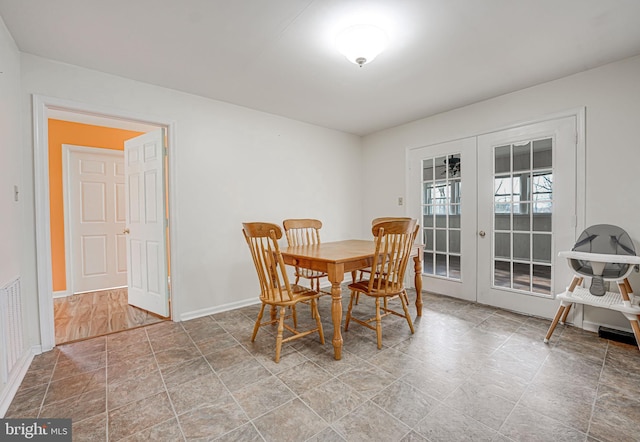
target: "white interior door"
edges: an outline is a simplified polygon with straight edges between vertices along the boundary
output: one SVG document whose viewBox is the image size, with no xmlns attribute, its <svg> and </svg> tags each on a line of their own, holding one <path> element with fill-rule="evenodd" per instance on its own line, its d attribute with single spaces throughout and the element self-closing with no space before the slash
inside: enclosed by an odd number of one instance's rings
<svg viewBox="0 0 640 442">
<path fill-rule="evenodd" d="M 563 291 L 572 278 L 566 263 L 557 261 L 558 251 L 572 249 L 576 236 L 576 156 L 577 134 L 576 117 L 566 117 L 485 135 L 478 137 L 478 287 L 477 302 L 544 317 L 552 317 L 557 307 L 554 295 Z"/>
<path fill-rule="evenodd" d="M 410 182 L 408 197 L 408 206 L 411 211 L 410 215 L 420 220 L 423 234 L 424 253 L 423 270 L 423 285 L 425 290 L 469 300 L 476 300 L 476 168 L 476 137 L 464 139 L 410 150 L 408 155 Z"/>
<path fill-rule="evenodd" d="M 165 190 L 165 129 L 160 129 L 125 141 L 125 189 L 127 209 L 126 240 L 128 267 L 128 296 L 130 304 L 165 317 L 169 316 L 168 260 L 167 249 L 167 219 Z"/>
<path fill-rule="evenodd" d="M 124 166 L 124 157 L 122 151 L 87 147 L 64 145 L 66 201 L 68 230 L 68 243 L 70 251 L 71 272 L 68 272 L 72 293 L 78 293 L 125 286 L 127 282 L 127 271 L 125 238 L 122 232 L 125 225 Z"/>
</svg>

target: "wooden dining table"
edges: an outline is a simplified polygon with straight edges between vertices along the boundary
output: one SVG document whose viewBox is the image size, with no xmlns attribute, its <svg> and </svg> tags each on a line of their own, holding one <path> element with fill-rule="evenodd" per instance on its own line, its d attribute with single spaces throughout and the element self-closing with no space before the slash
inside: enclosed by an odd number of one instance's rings
<svg viewBox="0 0 640 442">
<path fill-rule="evenodd" d="M 353 279 L 357 271 L 371 266 L 375 252 L 375 242 L 371 240 L 341 240 L 343 241 L 328 242 L 315 245 L 291 246 L 281 250 L 285 264 L 327 273 L 331 287 L 332 305 L 331 309 L 334 331 L 333 336 L 334 356 L 336 360 L 340 360 L 342 356 L 343 339 L 341 333 L 342 309 L 341 282 L 343 282 L 345 273 L 351 273 Z M 422 316 L 422 269 L 423 245 L 414 245 L 411 255 L 414 262 L 415 277 L 414 281 L 416 292 L 416 307 L 418 316 Z"/>
</svg>

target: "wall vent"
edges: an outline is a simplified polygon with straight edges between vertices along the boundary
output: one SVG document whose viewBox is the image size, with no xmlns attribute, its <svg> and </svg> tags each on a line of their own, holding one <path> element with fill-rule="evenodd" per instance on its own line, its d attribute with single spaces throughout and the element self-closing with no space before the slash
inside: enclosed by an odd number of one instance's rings
<svg viewBox="0 0 640 442">
<path fill-rule="evenodd" d="M 0 289 L 0 341 L 4 364 L 0 364 L 0 380 L 6 384 L 13 371 L 23 354 L 24 349 L 23 340 L 22 315 L 22 305 L 20 285 L 20 279 L 18 278 Z"/>
</svg>

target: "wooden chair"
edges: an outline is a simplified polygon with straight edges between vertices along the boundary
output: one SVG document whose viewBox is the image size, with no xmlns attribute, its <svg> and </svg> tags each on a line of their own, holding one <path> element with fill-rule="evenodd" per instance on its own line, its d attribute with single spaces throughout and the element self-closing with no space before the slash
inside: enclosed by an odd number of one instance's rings
<svg viewBox="0 0 640 442">
<path fill-rule="evenodd" d="M 377 218 L 374 218 L 371 223 L 372 227 L 379 223 L 388 221 L 399 220 L 410 220 L 413 218 L 407 217 L 381 217 Z M 371 274 L 371 267 L 359 270 L 359 277 L 356 279 L 356 271 L 352 272 L 352 282 L 356 283 L 356 280 L 361 280 L 363 279 L 365 274 Z M 355 301 L 356 306 L 359 301 L 359 296 L 356 296 Z"/>
<path fill-rule="evenodd" d="M 347 331 L 351 320 L 376 331 L 378 349 L 382 349 L 382 339 L 381 318 L 391 314 L 405 318 L 412 333 L 414 333 L 414 328 L 408 308 L 408 298 L 404 283 L 404 277 L 414 241 L 419 229 L 416 219 L 404 219 L 379 222 L 372 227 L 372 232 L 376 242 L 376 247 L 372 267 L 372 271 L 368 280 L 360 280 L 349 285 L 351 295 L 344 330 Z M 359 293 L 375 298 L 376 317 L 366 320 L 358 319 L 352 316 L 354 300 Z M 404 315 L 388 307 L 387 300 L 395 297 L 399 298 L 403 307 Z M 369 323 L 376 321 L 375 327 Z M 385 301 L 381 307 L 381 299 Z"/>
<path fill-rule="evenodd" d="M 294 284 L 290 285 L 282 255 L 278 246 L 278 241 L 282 236 L 282 230 L 277 224 L 255 222 L 253 223 L 243 223 L 243 233 L 251 252 L 261 288 L 260 297 L 262 305 L 255 324 L 251 340 L 253 342 L 260 327 L 266 325 L 278 324 L 277 333 L 275 362 L 279 362 L 280 358 L 282 343 L 303 337 L 312 333 L 318 332 L 321 344 L 324 344 L 324 335 L 316 300 L 321 295 L 317 291 Z M 306 331 L 298 331 L 295 317 L 295 307 L 298 302 L 309 301 L 311 306 L 312 314 L 316 321 L 316 328 Z M 261 322 L 266 304 L 278 310 L 278 315 L 265 322 Z M 294 323 L 292 327 L 285 323 L 286 308 L 291 306 Z M 284 329 L 294 334 L 284 339 Z"/>
<path fill-rule="evenodd" d="M 288 245 L 293 246 L 315 245 L 320 243 L 320 236 L 319 231 L 322 226 L 322 221 L 315 219 L 285 219 L 283 223 Z M 295 267 L 295 280 L 294 284 L 298 284 L 301 277 L 310 281 L 310 287 L 320 293 L 320 279 L 328 275 L 325 273 L 303 268 Z"/>
</svg>

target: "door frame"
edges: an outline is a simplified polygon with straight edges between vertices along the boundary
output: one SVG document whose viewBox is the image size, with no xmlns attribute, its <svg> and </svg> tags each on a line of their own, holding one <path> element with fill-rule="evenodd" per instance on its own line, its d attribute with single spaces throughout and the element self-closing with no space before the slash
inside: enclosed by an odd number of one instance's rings
<svg viewBox="0 0 640 442">
<path fill-rule="evenodd" d="M 53 292 L 54 298 L 76 294 L 76 283 L 75 278 L 77 270 L 74 264 L 74 250 L 72 246 L 72 236 L 74 233 L 69 222 L 66 221 L 71 219 L 71 207 L 72 205 L 70 195 L 71 189 L 69 164 L 72 153 L 93 153 L 112 156 L 120 156 L 124 157 L 124 151 L 95 147 L 66 144 L 62 144 L 62 151 L 63 191 L 63 199 L 65 223 L 64 222 L 65 245 L 65 274 L 67 289 L 63 292 Z"/>
<path fill-rule="evenodd" d="M 582 232 L 586 227 L 586 107 L 582 106 L 553 113 L 546 114 L 528 120 L 520 121 L 500 127 L 468 134 L 462 133 L 457 133 L 450 138 L 429 140 L 421 145 L 405 147 L 405 195 L 409 195 L 411 183 L 410 162 L 410 151 L 423 146 L 436 146 L 461 139 L 476 138 L 493 133 L 567 117 L 576 117 L 576 220 L 576 233 Z M 583 328 L 583 313 L 582 306 L 576 306 L 573 316 L 574 325 Z M 429 286 L 423 280 L 423 286 L 427 291 Z M 407 206 L 406 212 L 412 210 Z M 476 153 L 478 147 L 476 141 Z M 477 280 L 476 282 L 476 293 L 477 291 Z"/>
<path fill-rule="evenodd" d="M 177 167 L 177 123 L 168 118 L 128 112 L 107 107 L 61 99 L 37 94 L 32 94 L 33 135 L 34 139 L 34 177 L 37 286 L 40 329 L 40 347 L 43 352 L 52 349 L 55 343 L 50 224 L 49 183 L 49 161 L 48 110 L 58 110 L 98 117 L 124 120 L 167 128 L 168 161 L 174 171 Z M 175 173 L 168 173 L 169 233 L 173 246 L 169 248 L 169 258 L 172 269 L 179 268 L 175 244 L 177 243 L 177 182 Z M 180 298 L 175 294 L 179 293 L 180 279 L 173 271 L 171 275 L 170 307 L 172 319 L 178 317 Z"/>
</svg>

